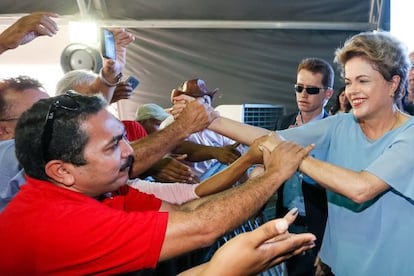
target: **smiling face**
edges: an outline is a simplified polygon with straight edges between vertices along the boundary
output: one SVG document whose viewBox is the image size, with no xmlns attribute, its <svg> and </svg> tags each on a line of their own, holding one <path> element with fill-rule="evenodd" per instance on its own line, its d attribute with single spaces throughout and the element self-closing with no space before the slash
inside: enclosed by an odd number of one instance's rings
<svg viewBox="0 0 414 276">
<path fill-rule="evenodd" d="M 89 139 L 85 147 L 84 154 L 86 165 L 80 166 L 71 166 L 71 172 L 74 179 L 74 183 L 72 189 L 90 196 L 97 196 L 109 192 L 114 191 L 125 184 L 128 179 L 128 171 L 129 167 L 125 167 L 131 157 L 133 151 L 126 137 L 126 133 L 123 124 L 106 110 L 102 110 L 96 114 L 91 116 L 82 124 L 82 128 L 88 133 Z"/>
<path fill-rule="evenodd" d="M 359 119 L 366 120 L 390 111 L 392 114 L 394 100 L 393 96 L 401 78 L 395 75 L 391 81 L 386 81 L 382 75 L 365 59 L 361 57 L 353 57 L 345 63 L 344 69 L 345 77 L 346 95 L 352 106 L 354 115 Z"/>
</svg>

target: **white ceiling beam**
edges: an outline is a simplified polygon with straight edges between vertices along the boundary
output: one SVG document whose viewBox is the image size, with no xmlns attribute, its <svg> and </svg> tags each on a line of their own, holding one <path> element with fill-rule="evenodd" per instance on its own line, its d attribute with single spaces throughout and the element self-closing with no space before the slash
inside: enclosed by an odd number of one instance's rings
<svg viewBox="0 0 414 276">
<path fill-rule="evenodd" d="M 271 21 L 249 20 L 95 20 L 98 26 L 107 27 L 140 28 L 179 29 L 191 28 L 194 29 L 285 29 L 308 30 L 332 30 L 355 31 L 363 31 L 376 30 L 378 26 L 374 23 L 330 22 L 302 21 Z M 0 14 L 0 26 L 9 26 L 19 18 L 27 14 Z M 83 19 L 78 16 L 62 16 L 56 19 L 56 23 L 64 25 L 71 21 L 80 21 Z"/>
</svg>

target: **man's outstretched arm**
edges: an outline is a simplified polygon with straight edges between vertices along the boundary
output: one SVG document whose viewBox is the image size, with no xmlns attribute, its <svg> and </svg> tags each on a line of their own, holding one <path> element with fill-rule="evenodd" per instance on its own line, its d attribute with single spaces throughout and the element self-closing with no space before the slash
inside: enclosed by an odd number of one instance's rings
<svg viewBox="0 0 414 276">
<path fill-rule="evenodd" d="M 215 114 L 211 112 L 206 112 L 211 108 L 197 101 L 194 101 L 187 106 L 175 121 L 163 129 L 157 132 L 151 134 L 146 137 L 130 143 L 134 150 L 134 158 L 135 160 L 131 172 L 131 177 L 137 177 L 151 167 L 154 163 L 160 159 L 166 154 L 172 151 L 177 145 L 181 141 L 187 137 L 192 133 L 199 131 L 206 128 L 214 118 Z"/>
<path fill-rule="evenodd" d="M 292 256 L 297 255 L 315 246 L 314 242 L 316 238 L 313 234 L 308 233 L 302 234 L 291 234 L 287 231 L 288 225 L 292 223 L 297 215 L 297 209 L 293 209 L 284 218 L 271 221 L 250 232 L 244 233 L 237 236 L 224 245 L 215 253 L 210 261 L 183 272 L 179 276 L 194 275 L 200 276 L 205 275 L 237 275 L 241 276 L 254 275 L 284 261 Z"/>
<path fill-rule="evenodd" d="M 42 36 L 52 36 L 56 34 L 58 30 L 58 27 L 56 23 L 52 18 L 58 17 L 57 13 L 47 12 L 35 12 L 28 15 L 24 16 L 20 18 L 14 23 L 6 29 L 0 34 L 0 54 L 8 50 L 17 48 L 19 46 L 30 42 L 36 38 Z"/>
</svg>

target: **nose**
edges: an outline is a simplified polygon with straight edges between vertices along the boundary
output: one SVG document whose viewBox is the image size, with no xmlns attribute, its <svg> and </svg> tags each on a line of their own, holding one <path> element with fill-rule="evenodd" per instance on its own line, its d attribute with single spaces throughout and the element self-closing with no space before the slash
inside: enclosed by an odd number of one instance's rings
<svg viewBox="0 0 414 276">
<path fill-rule="evenodd" d="M 128 140 L 125 138 L 120 141 L 121 151 L 122 157 L 126 158 L 127 157 L 133 153 L 133 149 L 130 144 Z"/>
<path fill-rule="evenodd" d="M 297 97 L 301 98 L 305 98 L 309 96 L 309 95 L 306 88 L 304 88 L 301 93 L 296 92 Z"/>
</svg>

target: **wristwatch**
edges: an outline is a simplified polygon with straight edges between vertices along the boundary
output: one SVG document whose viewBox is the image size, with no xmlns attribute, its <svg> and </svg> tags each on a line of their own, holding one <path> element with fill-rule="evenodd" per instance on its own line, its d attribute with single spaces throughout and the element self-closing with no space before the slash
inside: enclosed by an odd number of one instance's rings
<svg viewBox="0 0 414 276">
<path fill-rule="evenodd" d="M 123 76 L 122 72 L 121 72 L 115 76 L 115 82 L 113 83 L 109 81 L 105 78 L 103 74 L 103 70 L 101 69 L 99 73 L 99 76 L 100 78 L 106 86 L 110 87 L 114 87 L 119 84 Z"/>
</svg>

